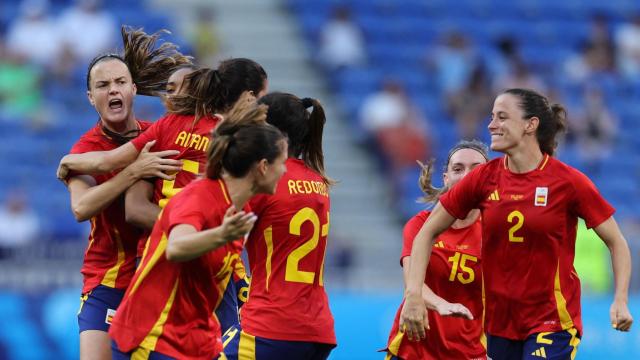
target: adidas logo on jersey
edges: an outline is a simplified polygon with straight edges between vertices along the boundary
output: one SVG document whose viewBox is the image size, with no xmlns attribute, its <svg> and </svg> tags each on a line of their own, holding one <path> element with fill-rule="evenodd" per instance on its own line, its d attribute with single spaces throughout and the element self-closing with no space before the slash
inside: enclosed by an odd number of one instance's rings
<svg viewBox="0 0 640 360">
<path fill-rule="evenodd" d="M 487 199 L 487 200 L 492 201 L 499 201 L 500 199 L 500 197 L 497 189 L 493 191 Z"/>
<path fill-rule="evenodd" d="M 544 347 L 540 347 L 540 348 L 531 353 L 531 355 L 538 357 L 544 358 L 548 358 L 546 356 L 545 348 Z"/>
</svg>

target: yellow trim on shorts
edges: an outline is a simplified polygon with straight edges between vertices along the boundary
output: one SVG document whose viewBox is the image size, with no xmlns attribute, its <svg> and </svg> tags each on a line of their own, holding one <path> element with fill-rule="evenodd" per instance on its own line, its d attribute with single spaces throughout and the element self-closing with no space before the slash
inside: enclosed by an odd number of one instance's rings
<svg viewBox="0 0 640 360">
<path fill-rule="evenodd" d="M 255 336 L 250 335 L 243 331 L 241 331 L 240 336 L 238 351 L 238 360 L 256 360 L 255 345 Z"/>
<path fill-rule="evenodd" d="M 130 359 L 133 360 L 148 360 L 150 356 L 151 352 L 151 350 L 139 347 L 132 352 Z"/>
<path fill-rule="evenodd" d="M 581 341 L 581 340 L 577 335 L 577 330 L 575 327 L 567 330 L 571 335 L 572 336 L 570 340 L 569 345 L 573 347 L 573 349 L 571 353 L 571 360 L 575 359 L 577 353 L 577 349 Z"/>
</svg>

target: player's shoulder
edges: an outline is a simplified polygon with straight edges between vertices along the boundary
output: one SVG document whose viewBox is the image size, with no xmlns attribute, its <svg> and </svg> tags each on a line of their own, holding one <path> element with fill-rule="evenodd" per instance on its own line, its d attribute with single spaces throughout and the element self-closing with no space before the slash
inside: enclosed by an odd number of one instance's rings
<svg viewBox="0 0 640 360">
<path fill-rule="evenodd" d="M 153 122 L 137 119 L 141 131 L 145 131 L 147 129 L 154 124 L 153 123 Z"/>
<path fill-rule="evenodd" d="M 109 146 L 109 142 L 99 125 L 96 125 L 88 130 L 76 141 L 72 147 L 72 152 L 80 152 L 95 151 L 104 150 Z"/>
<path fill-rule="evenodd" d="M 582 181 L 589 180 L 587 176 L 579 170 L 569 165 L 554 157 L 550 156 L 548 162 L 549 171 L 546 172 L 546 174 L 553 176 L 562 178 L 570 182 Z"/>
<path fill-rule="evenodd" d="M 405 229 L 410 228 L 416 225 L 417 224 L 421 225 L 427 220 L 431 213 L 431 211 L 429 210 L 422 210 L 416 214 L 407 221 L 405 225 Z"/>
</svg>

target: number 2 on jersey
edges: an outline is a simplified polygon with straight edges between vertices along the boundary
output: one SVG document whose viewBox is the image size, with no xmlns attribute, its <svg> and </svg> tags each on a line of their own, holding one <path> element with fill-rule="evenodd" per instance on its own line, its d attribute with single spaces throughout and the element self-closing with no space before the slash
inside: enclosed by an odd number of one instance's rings
<svg viewBox="0 0 640 360">
<path fill-rule="evenodd" d="M 182 188 L 175 188 L 175 180 L 163 180 L 162 187 L 162 192 L 163 198 L 159 200 L 158 204 L 160 208 L 164 208 L 171 197 L 172 197 L 182 190 Z M 183 159 L 183 163 L 182 170 L 198 175 L 199 173 L 199 163 L 191 160 Z"/>
<path fill-rule="evenodd" d="M 329 225 L 329 212 L 327 212 L 327 223 L 320 226 L 320 220 L 318 215 L 314 209 L 306 207 L 297 212 L 290 221 L 289 226 L 289 231 L 290 235 L 300 236 L 302 227 L 305 222 L 310 222 L 313 227 L 313 232 L 311 238 L 292 251 L 288 256 L 286 262 L 285 281 L 313 284 L 316 274 L 314 271 L 304 271 L 299 269 L 299 262 L 317 248 L 321 236 L 324 237 L 328 235 Z M 268 226 L 264 231 L 264 235 L 267 246 L 267 259 L 266 263 L 267 269 L 267 287 L 269 282 L 269 278 L 271 271 L 271 258 L 273 251 L 272 226 Z M 324 256 L 319 270 L 319 285 L 323 286 L 323 278 Z"/>
<path fill-rule="evenodd" d="M 524 237 L 515 235 L 515 232 L 522 228 L 524 221 L 524 216 L 519 210 L 515 210 L 508 214 L 507 221 L 510 223 L 515 223 L 509 230 L 509 242 L 524 242 Z"/>
</svg>

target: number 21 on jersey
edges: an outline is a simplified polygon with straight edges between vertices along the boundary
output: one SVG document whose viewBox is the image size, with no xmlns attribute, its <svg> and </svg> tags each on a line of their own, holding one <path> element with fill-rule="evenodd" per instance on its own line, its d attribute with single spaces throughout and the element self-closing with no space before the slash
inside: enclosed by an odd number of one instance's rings
<svg viewBox="0 0 640 360">
<path fill-rule="evenodd" d="M 319 216 L 315 210 L 308 207 L 306 207 L 299 210 L 291 219 L 289 223 L 289 235 L 296 236 L 300 236 L 303 224 L 308 222 L 311 223 L 313 232 L 311 238 L 293 250 L 287 257 L 285 275 L 285 281 L 292 282 L 313 284 L 315 279 L 316 271 L 304 271 L 299 269 L 299 262 L 317 249 L 320 238 L 328 236 L 329 226 L 329 212 L 327 212 L 327 223 L 321 225 Z M 264 229 L 264 234 L 267 250 L 266 268 L 267 268 L 266 286 L 268 291 L 269 280 L 271 273 L 271 260 L 273 253 L 273 248 L 272 225 Z M 318 271 L 319 275 L 318 284 L 323 287 L 324 253 L 326 249 L 326 241 L 325 246 L 319 250 L 323 251 L 322 260 Z"/>
</svg>

